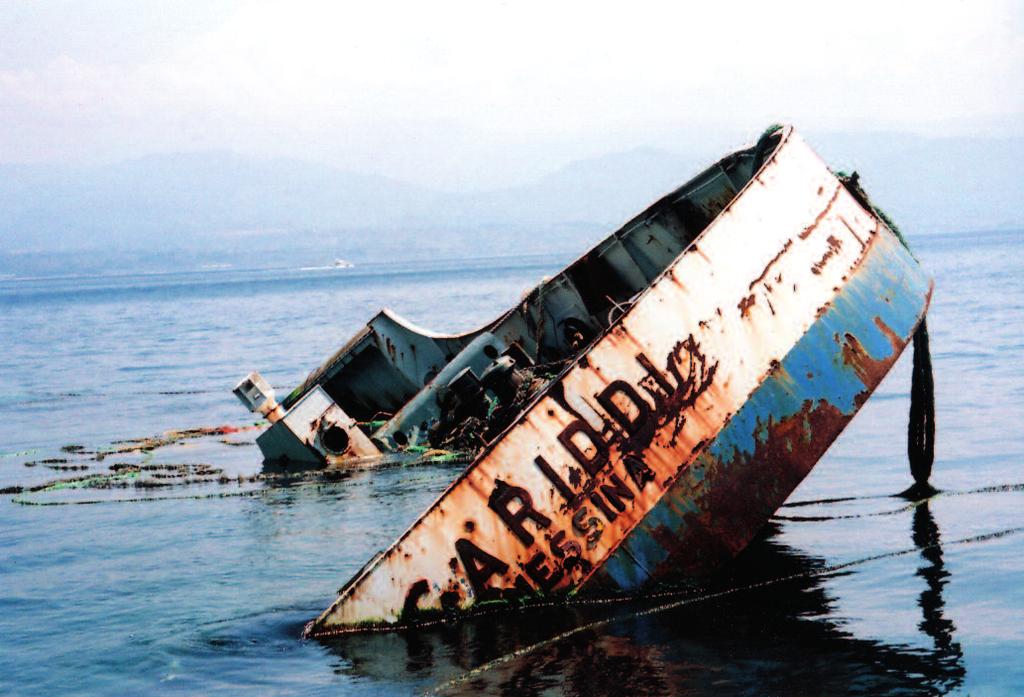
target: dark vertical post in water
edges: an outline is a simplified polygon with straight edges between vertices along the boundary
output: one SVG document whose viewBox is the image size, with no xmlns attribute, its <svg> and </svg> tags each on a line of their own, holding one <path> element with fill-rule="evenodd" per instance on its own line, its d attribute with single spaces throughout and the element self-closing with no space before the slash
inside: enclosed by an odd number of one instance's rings
<svg viewBox="0 0 1024 697">
<path fill-rule="evenodd" d="M 932 468 L 934 457 L 935 425 L 934 402 L 934 386 L 926 320 L 923 319 L 913 337 L 913 361 L 910 408 L 908 430 L 908 455 L 911 472 L 915 482 L 912 489 L 922 493 L 929 493 L 933 490 L 928 481 Z"/>
</svg>

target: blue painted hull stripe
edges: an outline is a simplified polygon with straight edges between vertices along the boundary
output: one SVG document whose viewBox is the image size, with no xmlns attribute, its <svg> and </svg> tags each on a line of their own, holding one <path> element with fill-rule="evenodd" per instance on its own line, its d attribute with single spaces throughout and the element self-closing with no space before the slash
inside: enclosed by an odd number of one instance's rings
<svg viewBox="0 0 1024 697">
<path fill-rule="evenodd" d="M 782 360 L 781 367 L 770 374 L 700 456 L 692 463 L 602 567 L 601 572 L 622 589 L 633 590 L 650 582 L 655 569 L 667 561 L 670 552 L 655 539 L 655 530 L 670 530 L 677 540 L 684 540 L 689 532 L 686 518 L 702 512 L 698 499 L 706 495 L 705 468 L 716 468 L 718 476 L 727 476 L 731 463 L 753 455 L 759 443 L 767 438 L 767 426 L 798 414 L 808 402 L 824 400 L 840 411 L 848 422 L 855 414 L 868 388 L 843 356 L 843 338 L 848 332 L 858 339 L 869 356 L 876 360 L 892 359 L 895 350 L 890 339 L 875 322 L 876 317 L 906 343 L 925 309 L 930 280 L 918 264 L 891 234 L 883 230 L 878 233 L 857 270 L 834 298 L 831 305 Z M 780 505 L 791 491 L 782 492 Z"/>
</svg>

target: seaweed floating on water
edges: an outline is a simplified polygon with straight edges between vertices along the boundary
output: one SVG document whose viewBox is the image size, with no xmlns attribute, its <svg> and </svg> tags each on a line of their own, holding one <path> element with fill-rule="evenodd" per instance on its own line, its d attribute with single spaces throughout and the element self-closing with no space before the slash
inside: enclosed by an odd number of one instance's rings
<svg viewBox="0 0 1024 697">
<path fill-rule="evenodd" d="M 211 436 L 220 436 L 238 433 L 259 428 L 265 425 L 262 421 L 246 426 L 223 425 L 214 427 L 201 427 L 179 430 L 168 431 L 161 435 L 113 441 L 114 447 L 98 451 L 95 456 L 96 461 L 102 461 L 105 457 L 115 454 L 147 453 L 161 448 L 188 440 Z"/>
<path fill-rule="evenodd" d="M 94 453 L 82 445 L 68 444 L 59 449 L 69 457 L 56 457 L 24 462 L 24 466 L 32 468 L 39 466 L 61 472 L 82 472 L 30 485 L 18 485 L 0 489 L 0 493 L 15 496 L 11 501 L 24 505 L 54 505 L 154 501 L 185 498 L 215 498 L 254 494 L 265 489 L 252 486 L 261 483 L 279 486 L 307 483 L 329 483 L 347 478 L 352 472 L 327 468 L 300 472 L 231 472 L 208 462 L 152 462 L 162 448 L 194 439 L 207 438 L 219 445 L 253 445 L 252 441 L 216 438 L 259 428 L 262 424 L 204 427 L 169 431 L 159 436 L 121 440 Z M 406 466 L 422 463 L 445 463 L 468 460 L 468 453 L 417 446 L 404 456 L 386 464 Z M 133 490 L 149 493 L 135 497 L 85 498 L 80 493 L 86 491 L 118 491 Z M 108 465 L 104 471 L 89 471 L 93 463 L 114 454 L 124 457 Z M 177 488 L 184 489 L 196 486 L 205 487 L 201 491 L 179 495 L 160 495 L 156 493 Z"/>
</svg>

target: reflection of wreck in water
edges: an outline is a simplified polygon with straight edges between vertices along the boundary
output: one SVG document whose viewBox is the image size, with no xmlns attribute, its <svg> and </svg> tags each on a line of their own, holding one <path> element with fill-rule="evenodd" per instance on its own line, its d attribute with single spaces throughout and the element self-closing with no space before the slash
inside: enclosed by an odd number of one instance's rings
<svg viewBox="0 0 1024 697">
<path fill-rule="evenodd" d="M 661 612 L 639 614 L 655 603 L 641 599 L 624 604 L 563 606 L 471 618 L 457 624 L 393 633 L 349 634 L 321 641 L 342 659 L 341 672 L 387 682 L 401 678 L 428 689 L 457 678 L 458 682 L 443 694 L 529 695 L 548 690 L 571 695 L 719 694 L 943 694 L 961 685 L 965 674 L 962 652 L 953 635 L 954 624 L 943 617 L 942 590 L 950 575 L 943 564 L 938 531 L 926 503 L 914 510 L 913 539 L 926 563 L 915 573 L 927 583 L 918 601 L 923 617 L 920 628 L 934 642 L 933 650 L 853 636 L 832 616 L 834 600 L 823 585 L 830 572 L 824 559 L 807 556 L 779 542 L 775 526 L 767 526 L 755 541 L 704 590 L 709 594 L 786 577 L 784 581 L 695 602 Z M 599 629 L 575 634 L 488 668 L 485 664 L 591 622 L 612 619 Z M 462 676 L 482 666 L 486 668 L 465 680 Z"/>
<path fill-rule="evenodd" d="M 929 564 L 919 568 L 916 574 L 925 580 L 927 588 L 921 592 L 918 602 L 924 616 L 918 628 L 933 639 L 936 659 L 947 665 L 950 673 L 958 678 L 952 687 L 960 684 L 965 672 L 962 665 L 963 653 L 959 644 L 953 637 L 955 627 L 952 621 L 943 616 L 945 604 L 942 593 L 951 573 L 945 569 L 939 531 L 926 502 L 915 508 L 913 522 L 913 542 L 921 551 L 921 555 Z"/>
</svg>

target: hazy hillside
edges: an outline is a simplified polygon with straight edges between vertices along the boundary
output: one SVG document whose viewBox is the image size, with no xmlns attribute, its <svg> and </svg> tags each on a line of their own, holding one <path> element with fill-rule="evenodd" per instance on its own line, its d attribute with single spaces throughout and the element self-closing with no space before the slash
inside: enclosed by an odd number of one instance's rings
<svg viewBox="0 0 1024 697">
<path fill-rule="evenodd" d="M 406 184 L 375 175 L 353 174 L 322 165 L 283 159 L 263 160 L 220 152 L 152 156 L 118 164 L 88 169 L 51 168 L 10 166 L 0 169 L 0 229 L 4 230 L 5 247 L 35 249 L 51 245 L 58 248 L 94 247 L 98 244 L 125 247 L 175 246 L 209 242 L 209 235 L 240 238 L 312 228 L 387 225 L 409 216 L 413 209 L 422 210 L 433 195 Z"/>
<path fill-rule="evenodd" d="M 37 269 L 48 271 L 68 265 L 61 253 L 75 251 L 77 263 L 102 264 L 104 259 L 131 265 L 147 259 L 146 267 L 182 268 L 215 261 L 254 266 L 322 262 L 341 256 L 357 259 L 411 258 L 420 255 L 483 256 L 518 252 L 582 250 L 585 246 L 709 163 L 706 159 L 652 148 L 642 148 L 574 162 L 526 186 L 466 194 L 435 192 L 376 175 L 347 172 L 318 164 L 282 159 L 257 159 L 224 152 L 157 155 L 112 165 L 90 168 L 0 165 L 0 271 L 8 273 Z M 866 188 L 912 236 L 939 232 L 1022 227 L 1024 188 L 1014 166 L 1024 158 L 1024 139 L 924 139 L 895 134 L 819 135 L 810 140 L 835 168 L 860 171 Z"/>
<path fill-rule="evenodd" d="M 640 148 L 632 150 L 573 162 L 527 186 L 461 196 L 450 196 L 443 200 L 440 215 L 453 222 L 469 223 L 473 221 L 500 222 L 545 226 L 551 223 L 595 223 L 609 227 L 624 221 L 668 191 L 677 187 L 709 163 L 679 154 L 651 148 Z"/>
</svg>

